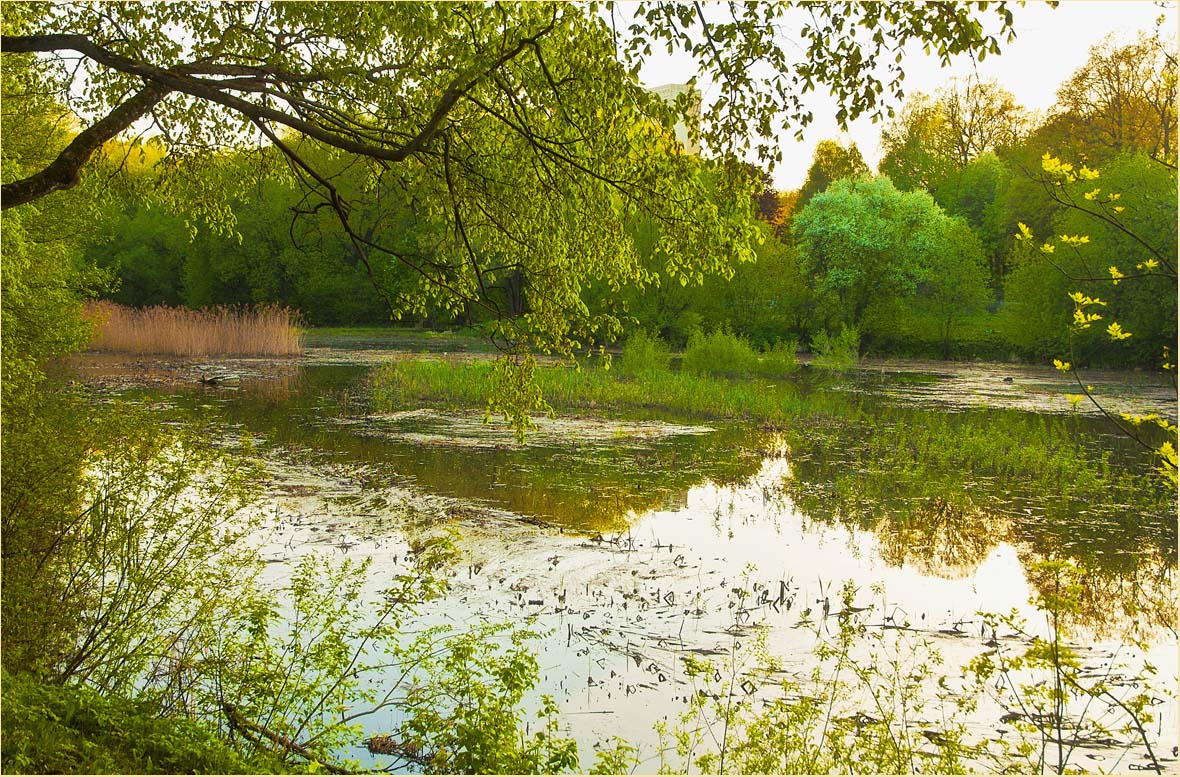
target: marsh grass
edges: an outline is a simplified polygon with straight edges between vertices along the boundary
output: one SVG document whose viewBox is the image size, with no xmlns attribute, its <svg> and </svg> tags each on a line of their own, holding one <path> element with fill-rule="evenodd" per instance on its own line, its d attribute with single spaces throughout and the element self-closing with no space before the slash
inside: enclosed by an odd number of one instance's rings
<svg viewBox="0 0 1180 777">
<path fill-rule="evenodd" d="M 90 347 L 95 350 L 145 354 L 162 354 L 188 356 L 235 355 L 282 356 L 300 354 L 303 348 L 303 334 L 297 326 L 297 314 L 289 308 L 263 305 L 249 310 L 226 307 L 200 310 L 159 306 L 140 309 L 127 307 L 106 301 L 98 301 L 86 305 L 86 316 L 95 323 L 95 334 Z"/>
<path fill-rule="evenodd" d="M 805 400 L 794 385 L 758 379 L 729 379 L 667 371 L 652 371 L 637 379 L 589 363 L 578 370 L 561 366 L 537 368 L 536 377 L 544 397 L 554 411 L 648 412 L 703 419 L 742 419 L 776 425 L 806 414 L 821 412 L 858 413 L 846 400 L 812 397 Z M 439 360 L 426 359 L 388 364 L 378 370 L 372 383 L 374 407 L 380 411 L 414 407 L 424 403 L 456 407 L 483 407 L 495 388 L 493 366 L 490 362 L 450 363 Z"/>
</svg>

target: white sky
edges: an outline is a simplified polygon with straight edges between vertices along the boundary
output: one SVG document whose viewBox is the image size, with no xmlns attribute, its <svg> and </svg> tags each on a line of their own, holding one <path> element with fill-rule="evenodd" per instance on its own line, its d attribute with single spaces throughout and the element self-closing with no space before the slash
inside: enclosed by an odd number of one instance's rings
<svg viewBox="0 0 1180 777">
<path fill-rule="evenodd" d="M 1164 31 L 1177 31 L 1176 2 L 1163 4 L 1141 0 L 1064 0 L 1055 10 L 1042 2 L 1030 2 L 1023 8 L 1011 2 L 1017 36 L 1014 42 L 1002 45 L 1001 56 L 989 56 L 979 64 L 961 56 L 951 67 L 943 69 L 936 58 L 925 55 L 917 45 L 907 49 L 903 65 L 906 75 L 904 86 L 907 95 L 916 92 L 932 93 L 952 77 L 976 74 L 982 79 L 996 78 L 1027 109 L 1044 112 L 1054 105 L 1057 88 L 1086 61 L 1090 48 L 1112 32 L 1122 39 L 1130 39 L 1137 30 L 1153 30 L 1157 16 L 1167 14 Z M 836 103 L 825 94 L 812 94 L 809 106 L 816 117 L 798 144 L 790 134 L 783 139 L 784 160 L 774 171 L 775 186 L 781 190 L 801 187 L 818 141 L 828 138 L 855 142 L 869 165 L 874 171 L 881 155 L 879 144 L 881 124 L 875 125 L 866 117 L 852 123 L 847 133 L 840 132 L 835 121 Z M 646 87 L 689 80 L 691 61 L 683 57 L 677 59 L 656 52 L 640 74 Z M 705 101 L 710 97 L 707 84 L 703 89 Z"/>
</svg>

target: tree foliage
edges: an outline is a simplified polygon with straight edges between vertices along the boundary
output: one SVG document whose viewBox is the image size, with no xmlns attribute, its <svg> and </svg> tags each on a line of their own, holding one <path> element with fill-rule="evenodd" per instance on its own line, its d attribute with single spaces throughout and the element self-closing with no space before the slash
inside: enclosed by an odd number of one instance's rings
<svg viewBox="0 0 1180 777">
<path fill-rule="evenodd" d="M 926 192 L 900 192 L 885 176 L 871 180 L 841 180 L 816 197 L 794 218 L 794 229 L 801 261 L 814 286 L 819 323 L 826 329 L 839 322 L 858 325 L 872 304 L 914 296 L 919 283 L 928 277 L 944 242 L 949 221 Z"/>
<path fill-rule="evenodd" d="M 828 189 L 831 184 L 837 180 L 862 178 L 869 176 L 869 170 L 859 150 L 854 142 L 845 147 L 833 140 L 823 140 L 818 143 L 805 181 L 793 206 L 795 210 L 801 210 L 815 195 Z"/>
<path fill-rule="evenodd" d="M 931 189 L 952 171 L 954 162 L 947 152 L 946 138 L 949 133 L 946 119 L 937 100 L 920 92 L 911 95 L 896 118 L 882 129 L 881 144 L 883 155 L 878 167 L 878 172 L 889 177 L 900 188 L 907 191 L 918 189 Z"/>
<path fill-rule="evenodd" d="M 1097 165 L 1121 153 L 1140 150 L 1152 158 L 1176 166 L 1177 109 L 1175 96 L 1177 84 L 1175 42 L 1166 40 L 1159 35 L 1140 32 L 1134 40 L 1121 44 L 1113 33 L 1091 49 L 1087 61 L 1059 88 L 1055 113 L 1046 125 L 1044 138 L 1051 141 L 1053 150 L 1073 161 Z"/>
<path fill-rule="evenodd" d="M 931 97 L 920 93 L 911 96 L 896 119 L 882 131 L 883 157 L 877 171 L 893 178 L 898 186 L 906 190 L 919 187 L 931 190 L 984 154 L 1014 146 L 1022 140 L 1028 129 L 1027 112 L 1016 103 L 1013 95 L 994 80 L 982 81 L 975 77 L 964 79 L 952 79 Z"/>
</svg>

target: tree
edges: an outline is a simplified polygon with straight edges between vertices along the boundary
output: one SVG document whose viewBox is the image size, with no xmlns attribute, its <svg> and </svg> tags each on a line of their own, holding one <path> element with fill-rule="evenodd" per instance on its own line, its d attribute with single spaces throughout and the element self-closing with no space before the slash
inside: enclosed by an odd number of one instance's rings
<svg viewBox="0 0 1180 777">
<path fill-rule="evenodd" d="M 868 177 L 870 172 L 854 141 L 846 148 L 834 140 L 823 140 L 817 144 L 812 163 L 794 206 L 795 210 L 801 210 L 817 194 L 824 191 L 836 180 Z"/>
<path fill-rule="evenodd" d="M 1003 88 L 994 80 L 982 81 L 973 76 L 964 80 L 953 79 L 939 93 L 939 105 L 946 121 L 950 155 L 956 168 L 961 169 L 973 160 L 988 152 L 993 152 L 1003 147 L 1016 145 L 1026 134 L 1027 116 L 1023 108 L 1017 104 L 1012 94 Z"/>
<path fill-rule="evenodd" d="M 1154 325 L 1163 320 L 1162 333 L 1150 326 L 1143 340 L 1159 349 L 1157 364 L 1175 380 L 1176 294 L 1176 167 L 1140 156 L 1128 156 L 1112 167 L 1115 173 L 1104 179 L 1101 171 L 1084 166 L 1077 167 L 1046 153 L 1042 161 L 1042 182 L 1049 197 L 1061 207 L 1064 218 L 1076 224 L 1087 224 L 1105 236 L 1104 245 L 1119 250 L 1120 264 L 1105 265 L 1110 254 L 1090 255 L 1092 241 L 1089 234 L 1060 234 L 1043 242 L 1038 250 L 1074 289 L 1067 295 L 1074 308 L 1067 341 L 1069 360 L 1054 359 L 1056 368 L 1073 375 L 1083 395 L 1125 435 L 1156 455 L 1158 469 L 1174 489 L 1177 482 L 1177 424 L 1154 413 L 1145 416 L 1123 413 L 1116 417 L 1092 392 L 1079 373 L 1076 342 L 1094 334 L 1094 325 L 1105 320 L 1104 334 L 1108 342 L 1122 344 L 1137 334 L 1112 317 L 1141 307 L 1158 307 L 1163 314 L 1146 319 Z M 1017 240 L 1028 249 L 1036 243 L 1033 233 L 1022 222 Z M 1097 286 L 1111 289 L 1106 300 L 1088 293 Z M 1153 440 L 1143 426 L 1163 431 L 1164 441 Z M 1131 184 L 1126 201 L 1116 187 L 1121 183 Z M 1135 289 L 1127 295 L 1126 287 Z"/>
<path fill-rule="evenodd" d="M 812 120 L 802 93 L 823 85 L 840 103 L 836 119 L 843 125 L 861 115 L 884 116 L 887 98 L 900 99 L 903 68 L 885 59 L 910 40 L 927 43 L 946 64 L 954 55 L 998 53 L 1000 39 L 1013 37 L 1012 14 L 1006 7 L 851 5 L 810 7 L 797 28 L 809 54 L 801 59 L 779 42 L 782 25 L 796 23 L 790 4 L 735 4 L 730 19 L 712 18 L 700 4 L 643 3 L 620 30 L 615 7 L 568 5 L 337 3 L 212 4 L 195 13 L 187 2 L 138 5 L 29 5 L 5 13 L 4 58 L 46 55 L 48 91 L 87 121 L 47 166 L 3 185 L 3 208 L 19 206 L 71 185 L 102 145 L 142 118 L 166 141 L 178 182 L 166 189 L 188 218 L 232 230 L 228 202 L 255 178 L 228 174 L 219 152 L 227 148 L 255 151 L 260 176 L 275 166 L 261 150 L 270 146 L 309 195 L 305 209 L 331 211 L 371 278 L 380 278 L 379 263 L 402 263 L 419 277 L 415 290 L 383 295 L 393 315 L 424 315 L 432 305 L 456 314 L 480 306 L 496 318 L 492 335 L 512 356 L 496 404 L 523 427 L 536 392 L 512 389 L 530 384 L 531 347 L 565 354 L 619 335 L 618 317 L 590 314 L 580 294 L 592 282 L 646 288 L 660 279 L 687 283 L 751 259 L 755 230 L 749 211 L 749 182 L 732 160 L 751 149 L 769 166 L 780 153 L 771 139 L 784 130 L 799 132 Z M 431 246 L 403 248 L 385 231 L 364 223 L 329 173 L 302 153 L 312 140 L 333 150 L 344 167 L 361 166 L 375 187 L 402 194 L 416 217 L 439 226 Z M 637 85 L 635 75 L 654 45 L 690 54 L 718 96 L 701 110 L 687 93 L 670 105 Z M 671 132 L 679 119 L 725 170 L 717 201 L 699 176 L 704 163 L 685 156 Z M 655 221 L 665 264 L 657 274 L 644 270 L 624 225 L 638 217 Z M 521 316 L 513 320 L 490 289 L 517 277 Z M 976 15 L 994 16 L 999 33 L 988 36 Z M 86 89 L 70 89 L 74 70 L 83 76 Z"/>
<path fill-rule="evenodd" d="M 1121 46 L 1112 34 L 1090 50 L 1089 59 L 1058 90 L 1056 111 L 1039 134 L 1040 146 L 1052 148 L 1076 161 L 1096 166 L 1120 153 L 1138 150 L 1157 160 L 1175 167 L 1177 121 L 1176 94 L 1177 83 L 1175 45 L 1162 40 L 1159 36 L 1140 32 L 1136 39 Z"/>
<path fill-rule="evenodd" d="M 893 178 L 896 185 L 904 189 L 923 188 L 932 191 L 948 178 L 985 154 L 1016 145 L 1027 133 L 1028 116 L 1025 110 L 1016 103 L 1014 97 L 994 80 L 982 81 L 973 76 L 964 80 L 952 79 L 932 97 L 919 93 L 910 97 L 899 116 L 882 131 L 883 156 L 877 171 Z"/>
<path fill-rule="evenodd" d="M 937 325 L 941 341 L 943 358 L 949 358 L 954 327 L 970 316 L 982 312 L 992 298 L 986 283 L 987 277 L 983 247 L 979 239 L 963 219 L 951 218 L 939 232 L 939 243 L 934 251 L 932 264 L 924 280 L 918 285 L 918 308 L 933 318 Z"/>
<path fill-rule="evenodd" d="M 735 175 L 725 207 L 705 203 L 697 163 L 680 154 L 665 127 L 690 117 L 685 100 L 669 106 L 636 85 L 633 75 L 654 44 L 691 53 L 720 91 L 695 125 L 709 153 L 726 158 L 756 145 L 764 159 L 773 161 L 775 128 L 802 128 L 812 119 L 800 95 L 818 85 L 830 87 L 841 103 L 838 119 L 844 124 L 861 114 L 884 115 L 884 95 L 899 96 L 904 72 L 892 62 L 883 81 L 876 70 L 896 47 L 914 39 L 935 46 L 940 57 L 998 52 L 1000 39 L 1013 33 L 1010 11 L 994 7 L 1000 33 L 987 36 L 970 8 L 943 5 L 815 7 L 799 28 L 810 55 L 799 61 L 775 39 L 781 24 L 792 20 L 788 5 L 735 5 L 733 21 L 712 20 L 700 6 L 648 2 L 637 7 L 629 27 L 581 5 L 357 4 L 280 3 L 211 5 L 194 14 L 191 4 L 31 6 L 11 13 L 1 46 L 7 57 L 46 54 L 54 66 L 51 92 L 89 120 L 49 165 L 3 187 L 3 206 L 9 209 L 70 185 L 101 145 L 142 118 L 164 138 L 186 184 L 171 191 L 192 216 L 223 225 L 229 217 L 215 191 L 234 193 L 250 181 L 216 179 L 218 149 L 270 146 L 281 151 L 291 174 L 315 197 L 307 206 L 331 208 L 364 264 L 393 260 L 408 265 L 423 281 L 412 305 L 432 299 L 456 309 L 474 303 L 500 313 L 485 293 L 491 272 L 521 272 L 529 311 L 510 335 L 567 353 L 588 337 L 616 332 L 617 320 L 588 320 L 578 293 L 592 277 L 615 285 L 651 283 L 618 225 L 640 213 L 657 219 L 669 261 L 660 276 L 675 280 L 721 269 L 749 257 L 752 229 L 744 209 L 747 196 Z M 368 238 L 334 181 L 301 153 L 310 138 L 366 169 L 375 183 L 405 193 L 417 214 L 446 225 L 431 256 L 392 249 L 378 234 Z M 66 67 L 78 65 L 87 89 L 70 91 Z M 871 38 L 845 34 L 860 29 L 872 31 Z"/>
<path fill-rule="evenodd" d="M 1007 272 L 1005 258 L 1010 250 L 1016 220 L 1005 209 L 1012 176 L 1005 164 L 993 153 L 988 152 L 968 163 L 962 170 L 950 173 L 931 192 L 937 202 L 949 215 L 962 217 L 981 241 L 989 261 L 990 282 L 994 288 L 999 289 Z"/>
<path fill-rule="evenodd" d="M 881 146 L 884 153 L 878 167 L 879 174 L 887 176 L 904 192 L 919 189 L 931 190 L 948 176 L 954 168 L 954 162 L 948 152 L 949 127 L 939 101 L 919 92 L 911 95 L 896 118 L 882 130 Z"/>
<path fill-rule="evenodd" d="M 820 309 L 820 325 L 826 328 L 841 322 L 859 326 L 868 308 L 878 301 L 912 297 L 920 283 L 927 278 L 942 243 L 948 220 L 926 192 L 901 193 L 885 176 L 870 180 L 840 180 L 815 197 L 794 219 L 793 230 L 797 243 L 800 263 L 811 279 Z"/>
<path fill-rule="evenodd" d="M 773 187 L 773 178 L 768 172 L 759 168 L 751 163 L 747 168 L 747 174 L 754 183 L 754 200 L 758 216 L 763 221 L 770 223 L 774 220 L 780 209 L 780 195 Z"/>
</svg>

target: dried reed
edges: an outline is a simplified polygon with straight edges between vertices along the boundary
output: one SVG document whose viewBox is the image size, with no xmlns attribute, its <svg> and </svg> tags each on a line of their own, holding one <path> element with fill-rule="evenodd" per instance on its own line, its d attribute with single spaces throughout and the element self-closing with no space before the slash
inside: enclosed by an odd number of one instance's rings
<svg viewBox="0 0 1180 777">
<path fill-rule="evenodd" d="M 251 309 L 225 307 L 197 310 L 159 306 L 139 309 L 122 306 L 108 301 L 98 301 L 87 304 L 86 316 L 95 322 L 95 334 L 91 344 L 91 349 L 142 354 L 165 354 L 191 356 L 232 355 L 290 355 L 302 353 L 303 333 L 297 326 L 297 313 L 286 307 L 262 306 Z"/>
</svg>

